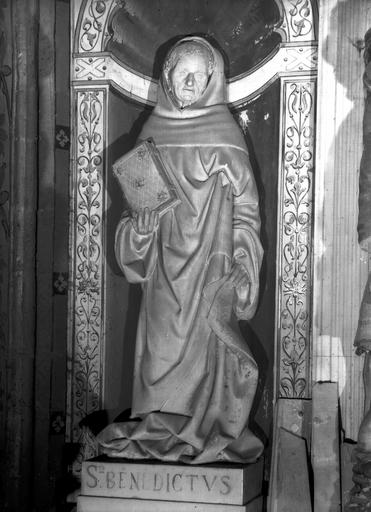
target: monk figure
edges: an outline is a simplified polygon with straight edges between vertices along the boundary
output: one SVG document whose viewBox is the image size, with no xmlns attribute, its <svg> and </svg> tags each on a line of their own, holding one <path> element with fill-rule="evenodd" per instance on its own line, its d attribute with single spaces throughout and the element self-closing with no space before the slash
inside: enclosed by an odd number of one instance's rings
<svg viewBox="0 0 371 512">
<path fill-rule="evenodd" d="M 110 424 L 98 436 L 101 451 L 112 457 L 123 457 L 131 459 L 155 459 L 197 464 L 221 461 L 252 463 L 261 455 L 263 444 L 248 428 L 249 414 L 257 386 L 258 370 L 248 346 L 239 331 L 238 320 L 250 320 L 257 307 L 259 275 L 262 257 L 262 248 L 259 237 L 260 223 L 257 191 L 244 138 L 226 104 L 226 86 L 222 55 L 203 38 L 189 37 L 179 41 L 170 51 L 164 63 L 156 106 L 143 128 L 139 139 L 153 138 L 182 202 L 159 218 L 155 211 L 144 210 L 134 217 L 124 217 L 117 227 L 115 248 L 118 262 L 128 281 L 142 284 L 143 294 L 137 333 L 132 411 L 131 421 Z"/>
</svg>

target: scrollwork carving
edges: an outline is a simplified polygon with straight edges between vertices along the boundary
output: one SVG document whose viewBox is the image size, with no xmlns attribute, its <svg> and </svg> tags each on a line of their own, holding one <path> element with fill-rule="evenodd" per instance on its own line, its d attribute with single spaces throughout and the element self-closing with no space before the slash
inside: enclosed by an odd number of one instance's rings
<svg viewBox="0 0 371 512">
<path fill-rule="evenodd" d="M 282 21 L 277 25 L 276 30 L 282 33 L 285 41 L 290 43 L 305 42 L 303 41 L 310 42 L 316 40 L 314 21 L 314 15 L 312 3 L 312 0 L 275 0 L 282 13 Z"/>
<path fill-rule="evenodd" d="M 311 262 L 312 194 L 313 150 L 314 83 L 310 82 L 300 82 L 298 83 L 286 83 L 286 111 L 284 132 L 283 171 L 282 232 L 281 251 L 282 257 L 280 273 L 280 301 L 281 305 L 280 318 L 280 343 L 281 357 L 280 368 L 281 374 L 280 385 L 282 397 L 304 397 L 308 383 L 310 322 Z"/>
<path fill-rule="evenodd" d="M 289 10 L 290 17 L 289 21 L 291 30 L 293 37 L 305 36 L 310 33 L 313 27 L 312 20 L 312 9 L 311 5 L 310 0 L 289 0 L 289 2 L 292 6 Z"/>
<path fill-rule="evenodd" d="M 98 51 L 102 50 L 100 43 L 105 34 L 105 25 L 108 15 L 113 4 L 113 0 L 88 0 L 81 26 L 79 41 L 79 51 L 87 52 Z"/>
<path fill-rule="evenodd" d="M 72 424 L 73 440 L 84 444 L 84 451 L 94 452 L 94 447 L 86 447 L 79 424 L 82 418 L 100 408 L 102 373 L 101 375 L 102 331 L 102 307 L 103 285 L 102 278 L 104 271 L 102 253 L 102 215 L 104 207 L 103 184 L 104 118 L 105 90 L 91 90 L 77 92 L 78 127 L 76 141 L 76 186 L 75 223 L 75 251 L 74 258 L 75 276 L 74 309 L 73 384 Z"/>
</svg>

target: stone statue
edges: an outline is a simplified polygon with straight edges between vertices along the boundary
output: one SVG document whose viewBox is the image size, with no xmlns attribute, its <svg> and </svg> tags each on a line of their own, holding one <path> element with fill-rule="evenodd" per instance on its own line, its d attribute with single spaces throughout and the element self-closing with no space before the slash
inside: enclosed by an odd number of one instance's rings
<svg viewBox="0 0 371 512">
<path fill-rule="evenodd" d="M 264 445 L 248 428 L 249 415 L 257 384 L 258 372 L 256 363 L 239 331 L 238 319 L 248 320 L 253 316 L 257 306 L 259 274 L 263 251 L 259 238 L 260 222 L 257 192 L 244 139 L 226 104 L 226 89 L 223 60 L 219 52 L 201 37 L 188 37 L 180 41 L 171 49 L 164 64 L 156 107 L 143 128 L 140 139 L 153 138 L 177 188 L 181 203 L 159 218 L 155 212 L 143 211 L 134 218 L 124 217 L 118 225 L 116 235 L 116 257 L 129 283 L 142 283 L 143 294 L 137 334 L 132 412 L 131 421 L 110 424 L 97 436 L 101 451 L 113 457 L 136 459 L 148 458 L 197 464 L 219 461 L 254 462 L 260 455 Z"/>
</svg>

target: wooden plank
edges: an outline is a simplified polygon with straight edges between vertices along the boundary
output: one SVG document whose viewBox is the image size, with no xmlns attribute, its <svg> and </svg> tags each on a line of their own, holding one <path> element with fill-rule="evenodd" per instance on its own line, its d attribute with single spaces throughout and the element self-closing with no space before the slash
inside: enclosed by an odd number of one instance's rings
<svg viewBox="0 0 371 512">
<path fill-rule="evenodd" d="M 35 364 L 36 368 L 34 386 L 36 399 L 35 406 L 34 431 L 34 509 L 39 510 L 47 510 L 52 506 L 55 484 L 51 475 L 49 463 L 49 438 L 52 366 L 53 344 L 53 308 L 51 280 L 53 269 L 54 203 L 55 186 L 54 182 L 55 168 L 54 156 L 55 114 L 55 85 L 54 62 L 55 41 L 54 37 L 55 29 L 55 1 L 47 0 L 39 0 L 39 16 L 42 21 L 42 31 L 38 42 L 39 62 L 38 60 L 39 122 L 40 127 L 38 151 L 38 207 L 36 271 L 37 279 L 37 294 Z"/>
<path fill-rule="evenodd" d="M 341 471 L 341 478 L 342 500 L 342 508 L 343 512 L 346 512 L 346 505 L 350 499 L 350 492 L 354 485 L 354 483 L 352 479 L 353 475 L 353 466 L 352 455 L 356 445 L 355 443 L 343 442 L 340 447 Z"/>
<path fill-rule="evenodd" d="M 307 464 L 307 452 L 305 440 L 281 428 L 280 431 L 280 453 L 278 466 L 277 485 L 277 512 L 296 512 L 300 509 L 300 512 L 312 512 L 309 482 L 309 476 Z"/>
<path fill-rule="evenodd" d="M 280 411 L 279 426 L 301 438 L 305 439 L 309 451 L 310 451 L 311 435 L 311 427 L 312 409 L 311 400 L 307 399 L 306 400 L 300 399 L 281 399 L 277 402 L 280 404 Z"/>
<path fill-rule="evenodd" d="M 341 507 L 340 482 L 339 432 L 338 405 L 338 388 L 337 383 L 324 382 L 313 385 L 312 406 L 312 462 L 314 485 L 314 510 L 322 512 L 338 512 Z"/>
<path fill-rule="evenodd" d="M 34 350 L 35 346 L 35 299 L 36 293 L 35 266 L 37 187 L 37 171 L 38 101 L 37 43 L 39 31 L 38 8 L 38 0 L 12 0 L 11 4 L 12 50 L 12 91 L 10 95 L 12 115 L 10 139 L 11 143 L 10 204 L 9 218 L 10 223 L 9 289 L 8 316 L 9 326 L 6 350 L 6 403 L 4 404 L 6 421 L 5 430 L 5 449 L 1 459 L 1 474 L 6 475 L 6 481 L 0 501 L 6 510 L 25 512 L 32 510 L 33 456 L 33 437 L 35 394 L 34 384 L 35 374 Z"/>
<path fill-rule="evenodd" d="M 299 510 L 303 512 L 312 512 L 311 503 L 309 477 L 307 462 L 308 454 L 306 441 L 310 436 L 310 419 L 311 405 L 310 400 L 288 399 L 279 399 L 276 404 L 273 446 L 268 506 L 267 511 L 272 512 L 295 512 Z"/>
</svg>

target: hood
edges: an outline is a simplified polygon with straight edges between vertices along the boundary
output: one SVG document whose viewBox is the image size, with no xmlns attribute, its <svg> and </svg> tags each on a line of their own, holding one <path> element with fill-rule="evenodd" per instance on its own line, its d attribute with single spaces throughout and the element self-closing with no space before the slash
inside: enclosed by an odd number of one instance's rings
<svg viewBox="0 0 371 512">
<path fill-rule="evenodd" d="M 226 84 L 224 72 L 224 62 L 220 52 L 204 39 L 200 37 L 192 36 L 182 39 L 173 46 L 167 56 L 159 85 L 157 104 L 144 126 L 140 135 L 141 140 L 152 137 L 157 145 L 174 146 L 215 146 L 234 147 L 247 153 L 246 143 L 240 128 L 230 112 L 226 103 Z M 174 50 L 181 44 L 189 41 L 204 45 L 211 53 L 214 60 L 214 66 L 206 87 L 203 93 L 197 101 L 183 108 L 178 105 L 172 93 L 169 81 L 165 71 L 166 63 Z"/>
<path fill-rule="evenodd" d="M 177 47 L 187 42 L 195 43 L 205 47 L 213 57 L 214 63 L 214 67 L 204 91 L 198 100 L 190 105 L 182 108 L 178 105 L 172 93 L 171 86 L 167 75 L 163 70 L 161 78 L 157 104 L 154 112 L 159 115 L 171 117 L 180 117 L 184 118 L 191 117 L 196 117 L 205 113 L 204 109 L 218 105 L 224 105 L 226 102 L 226 85 L 224 71 L 224 62 L 220 52 L 213 48 L 204 38 L 193 36 L 184 38 L 177 42 L 168 53 L 165 60 L 165 64 Z"/>
</svg>

